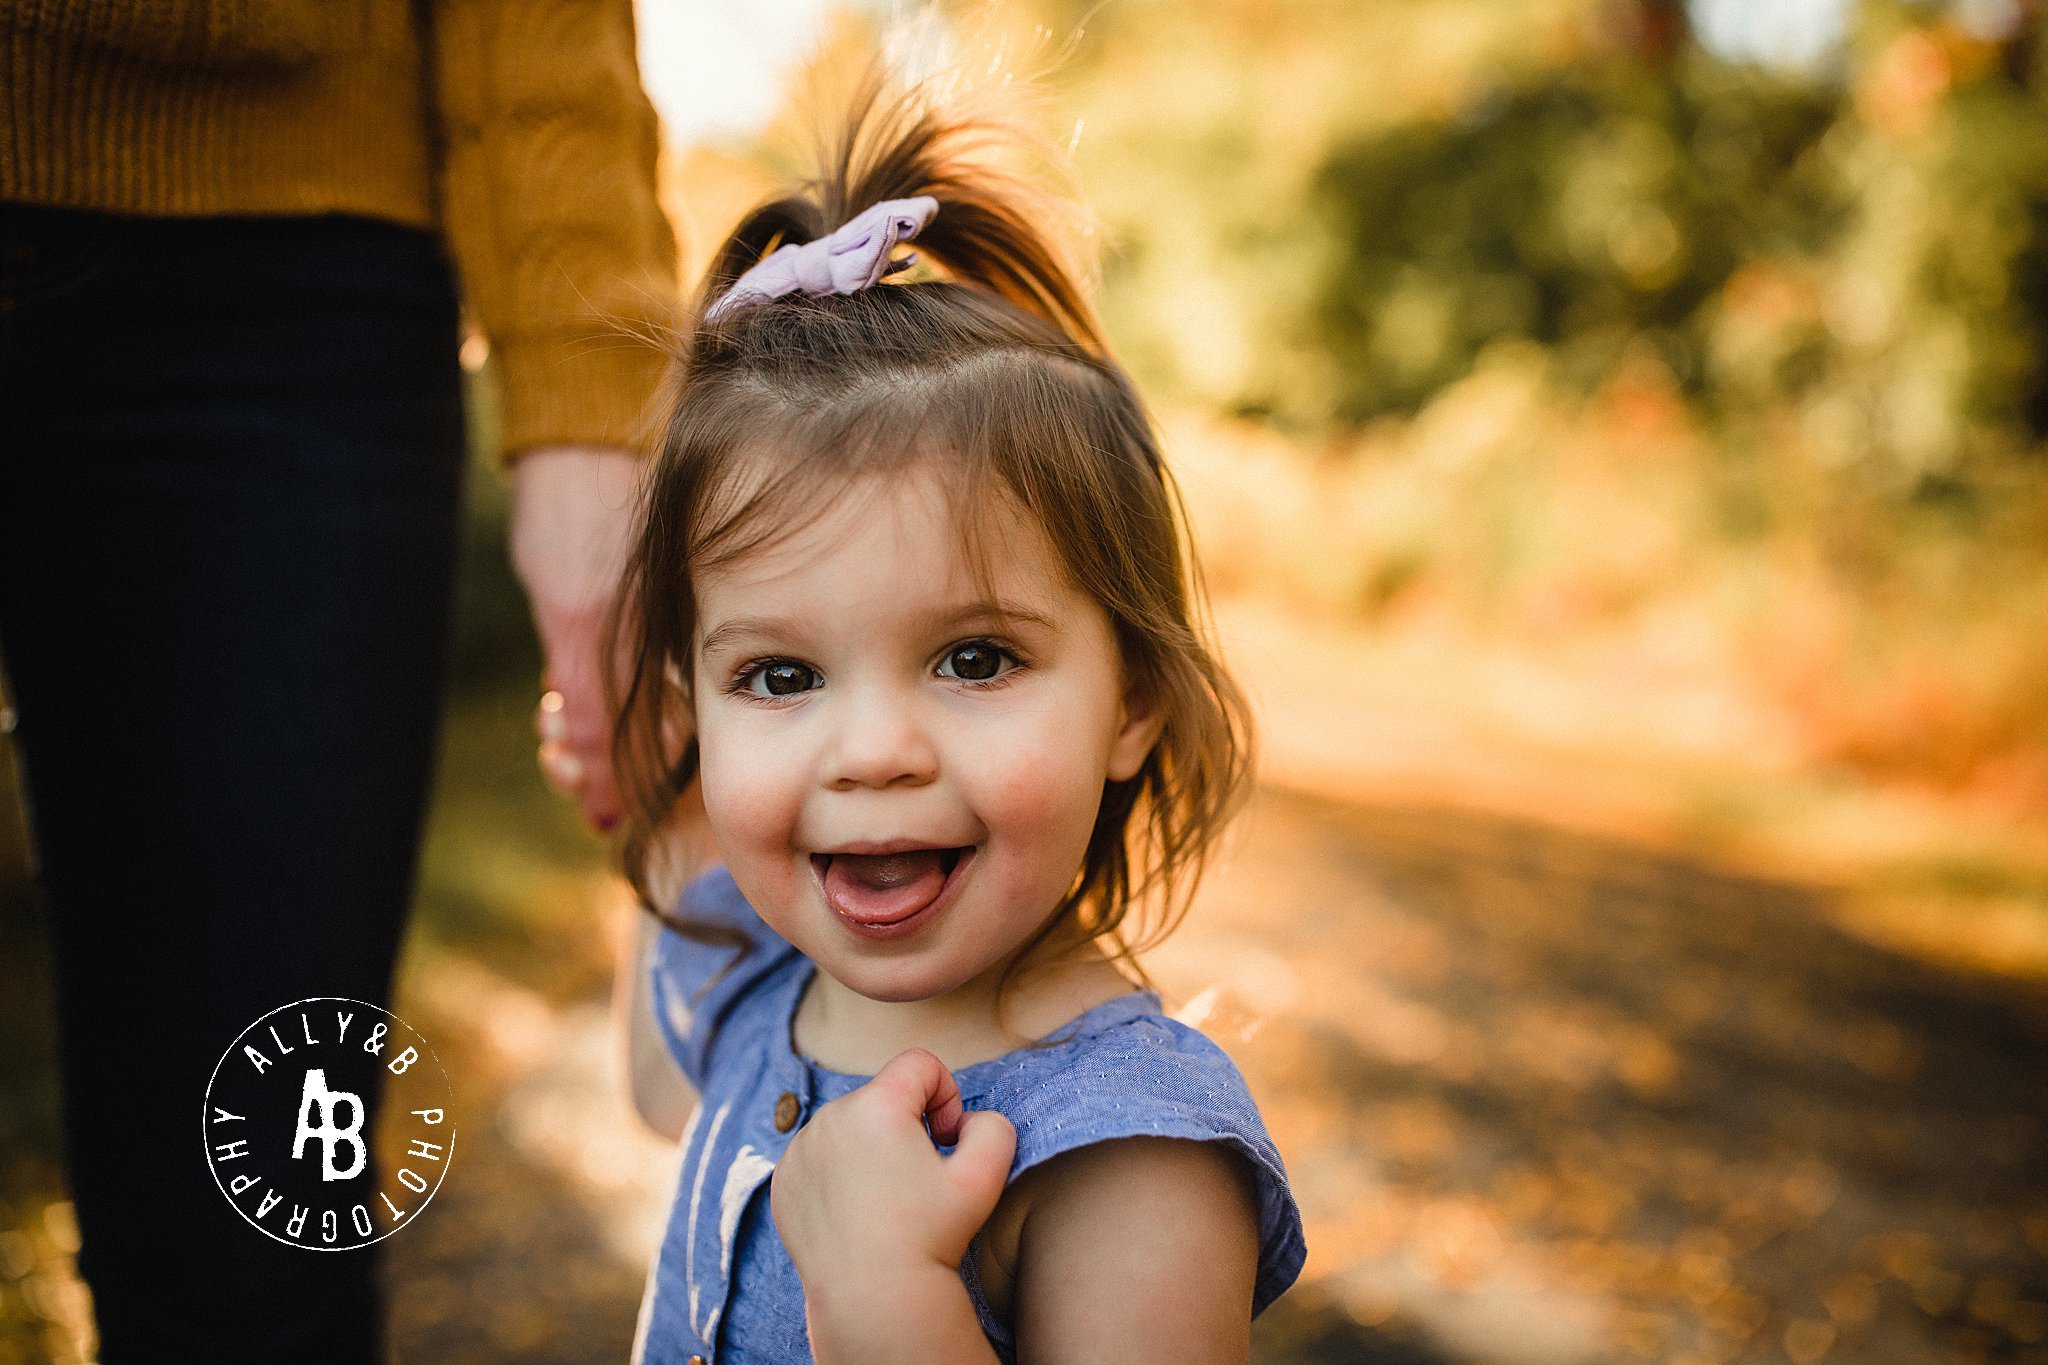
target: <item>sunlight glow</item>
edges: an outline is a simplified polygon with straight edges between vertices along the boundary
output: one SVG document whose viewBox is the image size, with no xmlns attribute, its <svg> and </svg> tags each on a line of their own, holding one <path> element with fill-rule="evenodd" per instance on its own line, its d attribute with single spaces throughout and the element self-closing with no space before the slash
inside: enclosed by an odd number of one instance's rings
<svg viewBox="0 0 2048 1365">
<path fill-rule="evenodd" d="M 816 41 L 831 7 L 830 0 L 636 0 L 640 62 L 645 88 L 661 117 L 667 142 L 678 146 L 743 137 L 759 131 L 779 106 L 786 76 Z"/>
<path fill-rule="evenodd" d="M 1838 53 L 1844 39 L 1851 9 L 1851 0 L 1693 0 L 1691 8 L 1697 35 L 1705 46 L 1724 58 L 1797 68 L 1812 68 Z"/>
</svg>

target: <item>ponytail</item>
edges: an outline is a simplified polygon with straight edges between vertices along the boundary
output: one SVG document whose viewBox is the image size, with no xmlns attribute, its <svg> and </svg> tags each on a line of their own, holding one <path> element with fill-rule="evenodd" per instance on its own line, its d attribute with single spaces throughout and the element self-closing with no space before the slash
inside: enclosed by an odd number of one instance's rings
<svg viewBox="0 0 2048 1365">
<path fill-rule="evenodd" d="M 1004 167 L 995 154 L 1035 147 L 1055 167 L 1061 160 L 1042 137 L 994 114 L 943 114 L 917 87 L 891 94 L 886 78 L 875 72 L 863 81 L 820 174 L 792 194 L 758 206 L 732 231 L 716 255 L 699 296 L 699 317 L 747 271 L 777 247 L 820 240 L 878 202 L 929 196 L 939 202 L 938 214 L 917 236 L 917 250 L 942 278 L 987 290 L 1043 321 L 1093 356 L 1108 354 L 1099 323 L 1078 280 L 1081 273 L 1053 235 L 1035 224 L 1057 222 L 1064 202 Z"/>
</svg>

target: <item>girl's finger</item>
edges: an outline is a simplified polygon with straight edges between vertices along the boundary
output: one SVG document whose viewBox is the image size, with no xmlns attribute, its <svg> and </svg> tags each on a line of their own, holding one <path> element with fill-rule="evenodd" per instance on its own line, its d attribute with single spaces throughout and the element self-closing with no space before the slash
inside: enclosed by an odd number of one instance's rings
<svg viewBox="0 0 2048 1365">
<path fill-rule="evenodd" d="M 932 1138 L 946 1146 L 957 1142 L 964 1106 L 955 1078 L 936 1055 L 924 1048 L 909 1048 L 892 1058 L 870 1084 L 880 1085 L 883 1093 L 901 1107 L 901 1112 L 925 1119 Z"/>
<path fill-rule="evenodd" d="M 994 1110 L 963 1111 L 958 1142 L 946 1166 L 953 1177 L 971 1191 L 976 1202 L 992 1209 L 1006 1185 L 1016 1146 L 1015 1127 L 1006 1116 Z"/>
</svg>

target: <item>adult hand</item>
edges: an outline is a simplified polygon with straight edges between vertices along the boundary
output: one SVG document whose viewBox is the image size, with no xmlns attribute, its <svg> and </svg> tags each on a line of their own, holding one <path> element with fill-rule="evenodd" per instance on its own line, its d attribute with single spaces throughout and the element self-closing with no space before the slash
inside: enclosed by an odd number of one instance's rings
<svg viewBox="0 0 2048 1365">
<path fill-rule="evenodd" d="M 577 801 L 586 820 L 599 831 L 611 830 L 623 813 L 610 762 L 612 707 L 604 691 L 602 652 L 607 646 L 603 628 L 625 564 L 643 462 L 628 450 L 601 447 L 557 446 L 532 448 L 517 457 L 512 467 L 511 559 L 526 590 L 546 660 L 543 697 L 536 714 L 540 765 L 551 787 Z"/>
<path fill-rule="evenodd" d="M 866 1085 L 821 1107 L 791 1141 L 771 1179 L 771 1204 L 775 1222 L 802 1280 L 814 1331 L 841 1310 L 873 1312 L 877 1294 L 930 1274 L 957 1284 L 957 1267 L 974 1235 L 992 1214 L 1003 1192 L 1015 1149 L 1015 1130 L 1003 1114 L 965 1109 L 956 1082 L 939 1058 L 921 1047 L 894 1056 Z M 950 1156 L 938 1152 L 935 1141 L 955 1146 Z"/>
</svg>

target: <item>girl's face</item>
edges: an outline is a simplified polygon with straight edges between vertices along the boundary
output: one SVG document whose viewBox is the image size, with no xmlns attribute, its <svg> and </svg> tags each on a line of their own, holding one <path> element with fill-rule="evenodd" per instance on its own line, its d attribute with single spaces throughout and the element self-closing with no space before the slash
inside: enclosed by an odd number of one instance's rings
<svg viewBox="0 0 2048 1365">
<path fill-rule="evenodd" d="M 843 985 L 876 1001 L 925 1000 L 954 991 L 1014 954 L 1072 887 L 1108 780 L 1133 778 L 1157 737 L 1157 722 L 1127 697 L 1112 627 L 1102 607 L 1068 583 L 1044 534 L 1028 515 L 1007 504 L 992 523 L 992 604 L 975 592 L 948 492 L 920 465 L 913 473 L 865 482 L 814 523 L 729 565 L 696 575 L 695 709 L 706 816 L 737 886 L 767 923 Z"/>
</svg>

